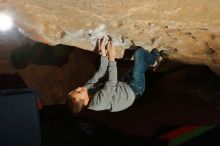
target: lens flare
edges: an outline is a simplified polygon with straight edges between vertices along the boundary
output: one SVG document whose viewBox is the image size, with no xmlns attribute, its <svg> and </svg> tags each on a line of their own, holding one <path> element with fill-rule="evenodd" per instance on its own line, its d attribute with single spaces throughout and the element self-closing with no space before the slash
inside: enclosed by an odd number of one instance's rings
<svg viewBox="0 0 220 146">
<path fill-rule="evenodd" d="M 6 31 L 10 30 L 13 26 L 13 21 L 12 17 L 6 14 L 0 14 L 0 31 Z"/>
</svg>

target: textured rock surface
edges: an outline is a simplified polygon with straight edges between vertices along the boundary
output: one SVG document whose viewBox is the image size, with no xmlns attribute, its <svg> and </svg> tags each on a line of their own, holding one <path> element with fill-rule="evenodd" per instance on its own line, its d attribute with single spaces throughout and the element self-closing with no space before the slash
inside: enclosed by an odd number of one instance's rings
<svg viewBox="0 0 220 146">
<path fill-rule="evenodd" d="M 16 29 L 6 33 L 0 33 L 0 89 L 28 87 L 37 89 L 43 98 L 44 104 L 49 105 L 59 104 L 64 102 L 64 99 L 69 91 L 76 87 L 85 83 L 94 73 L 99 65 L 99 56 L 92 52 L 69 46 L 60 45 L 54 46 L 49 46 L 41 43 L 37 43 L 30 40 L 21 35 Z M 187 65 L 170 61 L 164 63 L 156 73 L 147 75 L 147 82 L 150 88 L 147 90 L 146 94 L 150 94 L 143 97 L 146 101 L 140 103 L 147 103 L 153 99 L 157 101 L 158 97 L 165 99 L 172 97 L 177 100 L 195 97 L 200 100 L 219 105 L 220 89 L 220 78 L 212 73 L 207 67 Z M 132 65 L 132 61 L 124 61 L 120 60 L 118 63 L 118 77 L 120 78 Z M 151 95 L 152 92 L 158 93 L 158 89 L 162 90 L 159 94 Z M 146 105 L 142 107 L 150 107 Z M 170 86 L 163 86 L 168 85 Z"/>
<path fill-rule="evenodd" d="M 114 42 L 118 47 L 118 57 L 123 57 L 123 50 L 130 45 L 130 40 L 134 41 L 135 45 L 140 45 L 150 50 L 155 47 L 160 48 L 166 48 L 171 53 L 170 58 L 187 63 L 206 64 L 215 71 L 220 73 L 220 8 L 220 0 L 187 0 L 183 1 L 179 0 L 169 0 L 165 1 L 153 0 L 105 0 L 56 0 L 56 2 L 53 0 L 0 0 L 0 8 L 10 13 L 14 16 L 15 21 L 22 32 L 31 38 L 38 41 L 53 45 L 60 44 L 64 44 L 78 47 L 93 51 L 96 39 L 105 34 L 109 34 L 114 37 Z"/>
</svg>

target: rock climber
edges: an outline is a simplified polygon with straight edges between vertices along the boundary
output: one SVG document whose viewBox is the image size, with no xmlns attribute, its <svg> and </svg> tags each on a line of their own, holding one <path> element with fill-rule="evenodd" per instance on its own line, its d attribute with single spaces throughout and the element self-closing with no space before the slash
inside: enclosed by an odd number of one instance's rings
<svg viewBox="0 0 220 146">
<path fill-rule="evenodd" d="M 135 99 L 139 97 L 144 93 L 145 89 L 145 73 L 150 67 L 154 69 L 158 67 L 161 62 L 164 58 L 164 50 L 159 51 L 158 49 L 154 49 L 150 52 L 139 46 L 135 46 L 134 59 L 134 65 L 124 77 L 120 80 L 118 80 L 117 71 L 117 64 L 115 58 L 115 47 L 111 38 L 103 37 L 97 40 L 98 48 L 101 54 L 100 62 L 100 66 L 98 70 L 90 80 L 88 80 L 86 84 L 71 91 L 68 95 L 66 99 L 66 103 L 71 111 L 76 114 L 86 107 L 89 109 L 97 111 L 106 110 L 113 112 L 117 112 L 128 108 L 134 103 Z M 107 81 L 102 84 L 99 84 L 99 80 L 106 74 L 108 74 Z"/>
</svg>

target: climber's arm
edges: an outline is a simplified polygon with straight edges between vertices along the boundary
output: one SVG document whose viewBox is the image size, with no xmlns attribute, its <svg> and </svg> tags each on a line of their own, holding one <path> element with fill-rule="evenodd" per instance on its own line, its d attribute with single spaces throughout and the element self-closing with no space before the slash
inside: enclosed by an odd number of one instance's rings
<svg viewBox="0 0 220 146">
<path fill-rule="evenodd" d="M 103 38 L 98 40 L 98 48 L 101 53 L 100 64 L 100 66 L 98 70 L 90 80 L 88 80 L 88 81 L 85 85 L 88 89 L 91 88 L 93 88 L 94 84 L 98 82 L 101 77 L 103 77 L 107 69 L 109 61 L 107 56 L 106 55 L 105 45 L 107 41 L 107 40 L 104 36 Z"/>
</svg>

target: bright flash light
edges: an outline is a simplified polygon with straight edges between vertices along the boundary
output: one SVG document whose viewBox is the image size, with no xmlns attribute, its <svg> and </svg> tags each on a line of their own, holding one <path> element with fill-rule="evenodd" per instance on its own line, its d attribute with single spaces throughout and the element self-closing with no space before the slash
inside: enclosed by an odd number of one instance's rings
<svg viewBox="0 0 220 146">
<path fill-rule="evenodd" d="M 12 17 L 8 16 L 10 15 L 4 14 L 0 14 L 0 31 L 6 31 L 10 30 L 13 26 L 13 21 Z"/>
</svg>

